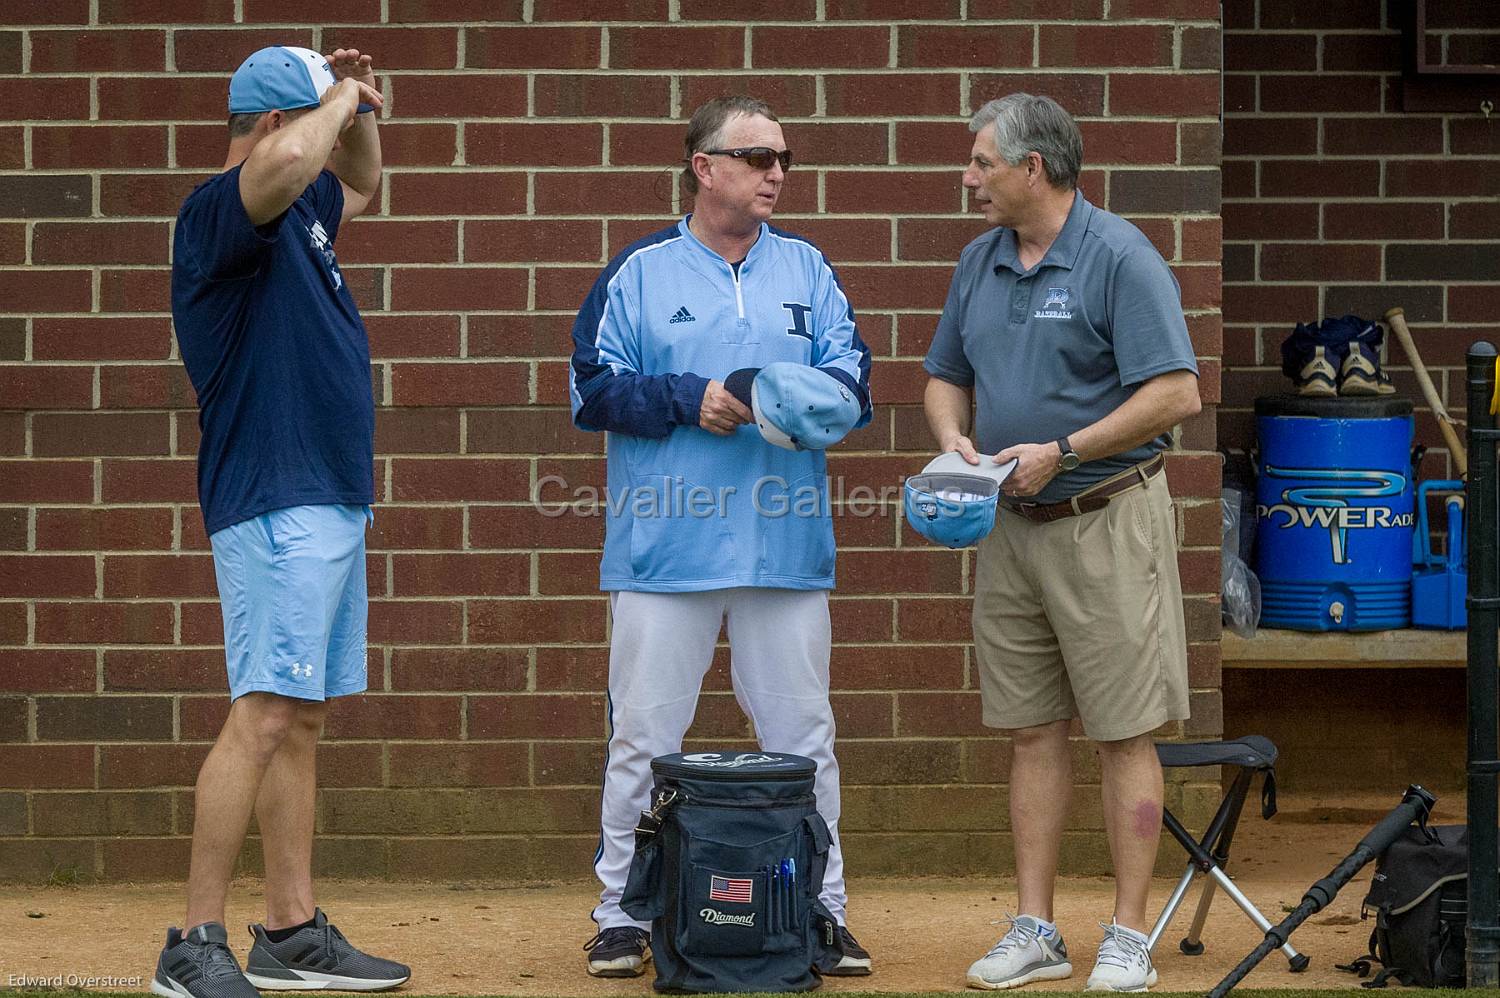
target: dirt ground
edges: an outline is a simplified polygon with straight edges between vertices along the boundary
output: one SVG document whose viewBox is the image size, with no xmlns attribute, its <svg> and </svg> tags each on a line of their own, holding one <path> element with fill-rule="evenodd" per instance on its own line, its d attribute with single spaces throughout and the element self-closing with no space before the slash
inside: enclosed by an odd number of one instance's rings
<svg viewBox="0 0 1500 998">
<path fill-rule="evenodd" d="M 649 995 L 651 974 L 632 980 L 597 981 L 585 975 L 582 944 L 592 932 L 588 916 L 597 886 L 583 880 L 565 883 L 493 884 L 325 882 L 319 901 L 358 946 L 412 964 L 415 975 L 405 990 L 424 994 Z M 181 886 L 168 884 L 62 888 L 0 887 L 0 987 L 35 985 L 38 978 L 106 978 L 81 984 L 104 990 L 145 990 L 166 927 L 182 917 Z M 850 926 L 875 959 L 873 976 L 827 981 L 824 991 L 962 991 L 967 966 L 986 951 L 1000 931 L 996 921 L 1016 904 L 1010 879 L 859 879 L 850 883 Z M 1358 843 L 1375 819 L 1368 811 L 1327 808 L 1265 823 L 1248 807 L 1229 864 L 1237 884 L 1273 923 Z M 1370 925 L 1358 917 L 1373 863 L 1327 908 L 1298 929 L 1291 941 L 1313 961 L 1305 974 L 1291 975 L 1280 953 L 1267 958 L 1244 985 L 1259 988 L 1357 987 L 1358 979 L 1333 967 L 1365 951 Z M 1221 892 L 1216 896 L 1204 936 L 1206 953 L 1193 959 L 1178 952 L 1197 897 L 1197 886 L 1154 951 L 1162 991 L 1207 991 L 1263 937 Z M 1096 923 L 1110 916 L 1111 884 L 1100 878 L 1069 878 L 1059 884 L 1057 920 L 1068 940 L 1075 971 L 1071 980 L 1035 985 L 1038 990 L 1081 991 L 1101 936 Z M 242 961 L 249 944 L 243 925 L 261 919 L 259 882 L 237 881 L 230 898 L 231 941 Z M 1158 913 L 1174 883 L 1163 878 L 1154 885 L 1151 910 Z M 1449 813 L 1441 805 L 1435 821 L 1462 821 L 1462 811 Z M 1182 852 L 1164 836 L 1163 849 Z"/>
</svg>

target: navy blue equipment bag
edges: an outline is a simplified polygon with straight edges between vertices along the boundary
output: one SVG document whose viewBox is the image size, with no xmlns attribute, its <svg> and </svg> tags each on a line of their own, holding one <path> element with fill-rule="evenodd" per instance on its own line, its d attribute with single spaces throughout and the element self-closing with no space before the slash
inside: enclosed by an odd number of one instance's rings
<svg viewBox="0 0 1500 998">
<path fill-rule="evenodd" d="M 633 918 L 652 922 L 651 948 L 657 974 L 654 986 L 658 992 L 783 992 L 811 990 L 821 983 L 811 968 L 825 946 L 831 946 L 834 922 L 818 900 L 832 836 L 814 804 L 815 761 L 801 756 L 758 752 L 674 754 L 653 759 L 653 801 L 637 828 L 635 854 L 620 904 Z"/>
</svg>

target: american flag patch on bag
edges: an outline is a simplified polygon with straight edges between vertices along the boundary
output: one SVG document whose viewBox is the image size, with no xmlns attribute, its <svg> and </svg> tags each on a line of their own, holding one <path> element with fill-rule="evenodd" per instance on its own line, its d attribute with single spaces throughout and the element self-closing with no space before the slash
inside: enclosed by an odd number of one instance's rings
<svg viewBox="0 0 1500 998">
<path fill-rule="evenodd" d="M 741 904 L 751 904 L 753 893 L 753 880 L 746 878 L 731 878 L 712 875 L 709 896 L 710 900 Z"/>
</svg>

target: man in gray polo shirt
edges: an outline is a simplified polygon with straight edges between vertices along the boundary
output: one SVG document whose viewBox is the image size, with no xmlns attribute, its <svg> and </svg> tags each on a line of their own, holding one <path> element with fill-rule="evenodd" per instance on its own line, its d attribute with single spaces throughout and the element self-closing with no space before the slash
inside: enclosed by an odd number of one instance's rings
<svg viewBox="0 0 1500 998">
<path fill-rule="evenodd" d="M 1087 990 L 1144 990 L 1157 980 L 1146 945 L 1146 902 L 1159 836 L 1164 783 L 1150 733 L 1163 723 L 1188 717 L 1186 650 L 1172 511 L 1160 457 L 1176 424 L 1199 410 L 1196 366 L 1175 278 L 1146 237 L 1131 224 L 1087 202 L 1076 188 L 1083 143 L 1074 119 L 1050 98 L 1015 93 L 982 107 L 969 124 L 976 137 L 963 183 L 994 227 L 964 249 L 925 366 L 929 375 L 924 408 L 941 450 L 960 452 L 970 463 L 1019 461 L 1006 483 L 996 527 L 979 546 L 973 626 L 985 725 L 1006 730 L 1013 739 L 1010 806 L 1018 875 L 1018 915 L 998 943 L 969 969 L 970 985 L 996 989 L 1071 975 L 1066 946 L 1052 919 L 1055 873 L 1072 784 L 1068 732 L 1075 716 L 1099 751 L 1105 822 L 1116 880 L 1115 906 Z M 968 435 L 971 398 L 977 402 L 976 433 Z"/>
</svg>

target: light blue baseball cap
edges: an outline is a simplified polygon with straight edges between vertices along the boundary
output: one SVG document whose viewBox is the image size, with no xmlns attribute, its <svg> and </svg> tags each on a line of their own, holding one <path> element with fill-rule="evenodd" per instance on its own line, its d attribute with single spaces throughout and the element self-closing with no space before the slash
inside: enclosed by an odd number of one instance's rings
<svg viewBox="0 0 1500 998">
<path fill-rule="evenodd" d="M 323 55 L 311 49 L 289 46 L 271 46 L 255 52 L 244 61 L 231 77 L 229 89 L 229 114 L 255 113 L 316 107 L 325 91 L 337 82 L 331 69 Z M 373 106 L 361 103 L 357 110 L 361 113 L 373 110 Z"/>
<path fill-rule="evenodd" d="M 969 465 L 957 452 L 949 452 L 931 461 L 920 474 L 906 478 L 903 490 L 904 510 L 908 524 L 920 534 L 933 542 L 955 549 L 967 547 L 986 537 L 995 525 L 1001 485 L 1018 463 L 1014 460 L 996 466 L 989 456 L 981 455 L 979 465 Z"/>
<path fill-rule="evenodd" d="M 822 450 L 838 442 L 853 429 L 861 416 L 861 405 L 847 386 L 826 372 L 808 365 L 788 362 L 776 362 L 759 369 L 749 368 L 734 372 L 724 382 L 726 388 L 751 409 L 764 440 L 789 450 Z"/>
</svg>

